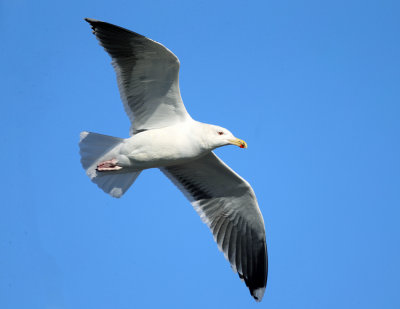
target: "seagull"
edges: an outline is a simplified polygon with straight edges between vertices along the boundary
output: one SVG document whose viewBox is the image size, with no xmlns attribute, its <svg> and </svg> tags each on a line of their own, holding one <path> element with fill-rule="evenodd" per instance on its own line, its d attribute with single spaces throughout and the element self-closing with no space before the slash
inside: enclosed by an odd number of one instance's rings
<svg viewBox="0 0 400 309">
<path fill-rule="evenodd" d="M 111 57 L 116 74 L 120 96 L 127 114 L 131 122 L 130 137 L 125 139 L 86 131 L 81 132 L 79 145 L 82 165 L 90 179 L 109 195 L 118 198 L 124 194 L 143 170 L 153 168 L 159 168 L 183 193 L 210 229 L 218 246 L 233 269 L 245 283 L 256 301 L 261 301 L 266 288 L 268 269 L 267 249 L 264 222 L 252 187 L 212 152 L 216 148 L 227 145 L 234 145 L 247 149 L 247 143 L 237 138 L 228 130 L 219 126 L 202 123 L 192 119 L 186 110 L 180 94 L 179 83 L 179 60 L 173 53 L 161 44 L 146 37 L 118 26 L 97 20 L 86 18 L 100 44 Z"/>
</svg>

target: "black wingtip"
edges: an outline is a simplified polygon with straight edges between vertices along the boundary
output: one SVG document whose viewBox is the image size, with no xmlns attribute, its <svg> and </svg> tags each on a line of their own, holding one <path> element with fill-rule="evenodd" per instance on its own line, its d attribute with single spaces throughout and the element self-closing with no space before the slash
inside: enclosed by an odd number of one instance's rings
<svg viewBox="0 0 400 309">
<path fill-rule="evenodd" d="M 90 18 L 89 18 L 84 18 L 85 21 L 88 22 L 93 30 L 94 32 L 96 25 L 98 25 L 103 23 L 104 25 L 104 22 L 94 19 Z"/>
<path fill-rule="evenodd" d="M 261 262 L 256 265 L 256 272 L 245 275 L 238 272 L 240 278 L 245 281 L 246 286 L 248 287 L 251 295 L 257 302 L 261 301 L 264 295 L 266 288 L 267 284 L 268 272 L 268 255 L 266 245 L 263 250 L 259 251 L 257 260 Z"/>
<path fill-rule="evenodd" d="M 97 35 L 97 32 L 100 28 L 100 31 L 104 30 L 108 31 L 119 32 L 119 34 L 124 33 L 129 35 L 133 35 L 137 37 L 145 38 L 146 37 L 137 33 L 122 27 L 106 22 L 90 18 L 84 18 L 84 20 L 90 24 L 93 31 L 93 33 Z"/>
<path fill-rule="evenodd" d="M 84 18 L 85 21 L 91 24 L 95 22 L 99 22 L 100 21 L 90 18 Z"/>
<path fill-rule="evenodd" d="M 95 33 L 96 31 L 96 24 L 100 24 L 105 22 L 103 22 L 95 19 L 89 18 L 84 18 L 85 21 L 89 23 L 93 31 L 93 34 L 97 34 Z"/>
</svg>

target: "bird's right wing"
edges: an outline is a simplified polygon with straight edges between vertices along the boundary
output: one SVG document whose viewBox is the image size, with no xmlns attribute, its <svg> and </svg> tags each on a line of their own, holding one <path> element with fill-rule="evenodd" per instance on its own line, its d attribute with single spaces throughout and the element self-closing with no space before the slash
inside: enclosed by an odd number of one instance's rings
<svg viewBox="0 0 400 309">
<path fill-rule="evenodd" d="M 203 157 L 188 163 L 161 168 L 162 172 L 181 190 L 190 201 L 201 217 L 211 230 L 220 250 L 222 251 L 232 267 L 246 283 L 252 295 L 257 301 L 261 301 L 266 287 L 268 269 L 267 252 L 264 223 L 255 195 L 250 185 L 223 162 L 213 152 Z"/>
<path fill-rule="evenodd" d="M 91 26 L 93 31 L 100 43 L 112 58 L 112 64 L 116 72 L 120 94 L 126 112 L 132 123 L 130 133 L 134 134 L 139 131 L 143 130 L 160 128 L 172 125 L 189 117 L 181 98 L 179 87 L 179 68 L 180 64 L 178 58 L 170 51 L 161 44 L 134 32 L 102 21 L 87 18 L 85 19 Z"/>
</svg>

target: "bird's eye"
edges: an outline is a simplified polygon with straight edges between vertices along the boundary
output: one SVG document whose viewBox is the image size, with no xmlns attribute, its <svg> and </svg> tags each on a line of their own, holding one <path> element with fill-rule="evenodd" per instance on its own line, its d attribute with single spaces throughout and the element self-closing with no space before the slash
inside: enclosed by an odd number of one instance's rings
<svg viewBox="0 0 400 309">
<path fill-rule="evenodd" d="M 223 131 L 218 131 L 219 136 L 220 135 L 223 135 L 224 134 Z"/>
</svg>

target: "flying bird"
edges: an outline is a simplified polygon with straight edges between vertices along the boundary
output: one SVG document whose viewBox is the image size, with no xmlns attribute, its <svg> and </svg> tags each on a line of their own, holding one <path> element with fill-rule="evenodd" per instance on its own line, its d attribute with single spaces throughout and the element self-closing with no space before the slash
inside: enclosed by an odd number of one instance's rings
<svg viewBox="0 0 400 309">
<path fill-rule="evenodd" d="M 124 194 L 143 170 L 151 168 L 158 168 L 181 190 L 210 229 L 219 248 L 230 263 L 232 268 L 248 286 L 251 294 L 257 301 L 261 301 L 265 291 L 267 281 L 268 263 L 264 221 L 253 190 L 249 184 L 213 153 L 213 149 L 230 144 L 244 148 L 248 145 L 242 140 L 237 138 L 227 129 L 193 120 L 186 110 L 181 98 L 178 79 L 180 63 L 177 57 L 163 45 L 137 33 L 102 21 L 86 18 L 100 44 L 112 58 L 112 64 L 115 70 L 120 94 L 125 110 L 131 122 L 130 137 L 125 139 L 85 131 L 81 133 L 79 145 L 82 165 L 92 182 L 96 183 L 104 192 L 118 198 Z"/>
</svg>

